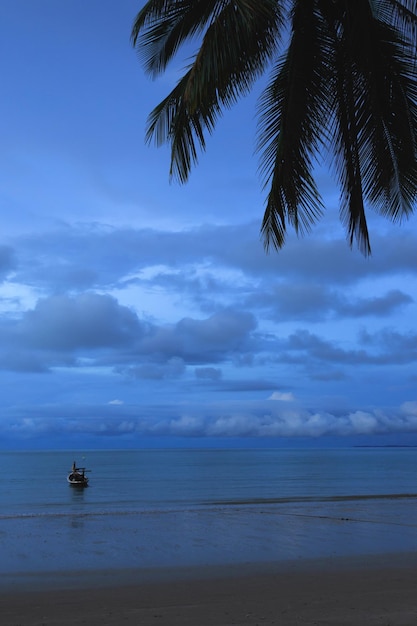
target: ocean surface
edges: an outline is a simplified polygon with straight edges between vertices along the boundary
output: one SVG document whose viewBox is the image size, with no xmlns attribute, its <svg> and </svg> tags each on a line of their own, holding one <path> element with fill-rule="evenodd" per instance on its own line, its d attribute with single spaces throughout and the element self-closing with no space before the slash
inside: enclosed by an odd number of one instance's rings
<svg viewBox="0 0 417 626">
<path fill-rule="evenodd" d="M 417 552 L 417 448 L 352 448 L 319 450 L 281 449 L 89 451 L 83 452 L 0 452 L 2 480 L 0 484 L 0 588 L 64 575 L 81 576 L 99 572 L 110 577 L 118 571 L 143 572 L 173 568 L 201 566 L 238 566 L 242 564 L 288 562 L 304 559 Z M 91 470 L 89 487 L 85 489 L 72 488 L 65 479 L 74 461 Z"/>
</svg>

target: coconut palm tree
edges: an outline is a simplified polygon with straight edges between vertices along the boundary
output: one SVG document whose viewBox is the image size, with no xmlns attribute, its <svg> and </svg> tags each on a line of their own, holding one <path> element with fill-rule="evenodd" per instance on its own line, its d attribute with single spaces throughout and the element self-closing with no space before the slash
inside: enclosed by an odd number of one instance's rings
<svg viewBox="0 0 417 626">
<path fill-rule="evenodd" d="M 258 101 L 258 148 L 260 156 L 260 170 L 267 194 L 262 233 L 266 249 L 283 247 L 288 224 L 300 234 L 308 230 L 325 209 L 312 173 L 318 161 L 327 156 L 340 186 L 340 213 L 351 246 L 355 239 L 365 255 L 371 252 L 365 209 L 369 207 L 397 222 L 413 211 L 417 193 L 417 67 L 416 62 L 417 0 L 149 0 L 135 18 L 131 39 L 148 73 L 154 77 L 163 72 L 182 44 L 198 41 L 198 49 L 175 88 L 151 113 L 148 121 L 147 140 L 154 138 L 158 144 L 168 142 L 171 147 L 170 175 L 182 182 L 187 181 L 192 165 L 197 162 L 198 151 L 205 148 L 205 135 L 212 132 L 220 115 L 251 89 L 262 74 L 269 72 L 268 83 Z"/>
</svg>

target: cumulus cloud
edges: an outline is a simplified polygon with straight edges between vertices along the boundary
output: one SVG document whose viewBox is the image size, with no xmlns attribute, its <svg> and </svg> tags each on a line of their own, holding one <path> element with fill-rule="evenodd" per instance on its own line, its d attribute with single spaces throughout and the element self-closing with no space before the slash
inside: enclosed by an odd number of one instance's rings
<svg viewBox="0 0 417 626">
<path fill-rule="evenodd" d="M 218 406 L 191 406 L 174 409 L 170 407 L 145 407 L 146 413 L 140 406 L 122 405 L 118 401 L 107 404 L 108 414 L 105 407 L 85 407 L 85 411 L 74 406 L 64 408 L 65 418 L 60 417 L 57 407 L 43 407 L 42 416 L 32 414 L 34 409 L 27 409 L 27 415 L 7 417 L 0 422 L 0 432 L 5 435 L 34 436 L 51 433 L 64 435 L 69 432 L 91 434 L 99 436 L 122 436 L 128 434 L 140 437 L 147 436 L 269 438 L 338 436 L 343 437 L 396 433 L 417 434 L 417 401 L 408 402 L 397 408 L 389 409 L 356 410 L 338 413 L 308 410 L 298 407 L 268 409 L 265 403 L 252 403 L 248 406 L 226 408 Z"/>
<path fill-rule="evenodd" d="M 182 375 L 186 364 L 221 362 L 235 354 L 242 354 L 254 348 L 251 337 L 256 325 L 254 317 L 250 314 L 229 309 L 218 312 L 204 319 L 185 318 L 172 325 L 159 325 L 140 320 L 137 314 L 129 308 L 119 304 L 113 296 L 91 293 L 83 293 L 76 296 L 53 296 L 39 300 L 34 309 L 26 312 L 19 318 L 0 320 L 0 334 L 3 350 L 0 354 L 0 367 L 25 371 L 46 371 L 51 367 L 62 365 L 73 367 L 83 367 L 85 358 L 97 366 L 112 366 L 133 376 L 151 378 Z"/>
<path fill-rule="evenodd" d="M 257 326 L 254 316 L 250 313 L 241 312 L 228 309 L 216 313 L 205 319 L 184 318 L 174 325 L 168 325 L 157 327 L 142 340 L 140 348 L 143 352 L 166 356 L 177 356 L 190 363 L 220 362 L 234 353 L 244 353 L 255 348 L 250 336 Z"/>
<path fill-rule="evenodd" d="M 86 348 L 91 349 L 107 347 L 122 347 L 128 345 L 134 336 L 140 336 L 142 330 L 136 314 L 126 307 L 119 305 L 115 299 L 110 296 L 91 293 L 83 293 L 75 297 L 66 296 L 54 296 L 39 300 L 34 309 L 25 313 L 20 321 L 14 328 L 14 340 L 19 344 L 45 350 L 60 351 L 68 351 Z"/>
<path fill-rule="evenodd" d="M 109 228 L 98 225 L 82 225 L 14 240 L 14 248 L 0 250 L 0 272 L 16 285 L 28 285 L 44 294 L 30 309 L 14 310 L 0 317 L 0 368 L 21 375 L 26 372 L 40 375 L 61 369 L 107 371 L 106 385 L 115 383 L 111 375 L 144 390 L 158 402 L 195 393 L 223 394 L 221 398 L 270 398 L 260 413 L 241 409 L 203 417 L 200 411 L 148 421 L 126 412 L 128 403 L 108 405 L 124 414 L 102 421 L 96 432 L 137 433 L 199 433 L 203 436 L 290 436 L 356 432 L 379 433 L 385 423 L 381 416 L 358 408 L 343 417 L 320 410 L 309 412 L 295 406 L 307 382 L 312 380 L 330 407 L 332 394 L 338 394 L 347 381 L 359 382 L 358 371 L 366 373 L 369 393 L 372 368 L 399 367 L 417 361 L 417 337 L 411 325 L 388 326 L 398 312 L 411 311 L 414 303 L 408 282 L 393 288 L 381 283 L 375 291 L 360 288 L 365 279 L 379 279 L 416 270 L 411 253 L 417 237 L 409 232 L 402 250 L 392 246 L 386 238 L 377 238 L 374 263 L 353 254 L 340 242 L 310 239 L 303 243 L 303 256 L 292 239 L 280 255 L 265 255 L 257 237 L 256 223 L 229 226 L 203 226 L 179 232 Z M 398 410 L 395 419 L 402 429 L 410 427 L 411 417 Z M 147 295 L 163 294 L 163 305 L 157 300 L 149 315 Z M 343 319 L 360 321 L 360 330 L 353 325 L 347 338 Z M 383 391 L 386 396 L 394 382 L 391 369 L 387 376 Z M 271 412 L 271 401 L 288 407 L 286 412 Z M 398 372 L 396 385 L 411 385 L 411 381 Z M 378 252 L 378 243 L 391 257 L 391 266 Z M 380 327 L 367 326 L 368 319 L 381 320 Z M 173 303 L 169 316 L 164 308 L 165 301 Z M 282 385 L 295 391 L 277 391 Z M 330 335 L 325 324 L 334 324 Z M 114 398 L 122 391 L 114 389 Z"/>
</svg>

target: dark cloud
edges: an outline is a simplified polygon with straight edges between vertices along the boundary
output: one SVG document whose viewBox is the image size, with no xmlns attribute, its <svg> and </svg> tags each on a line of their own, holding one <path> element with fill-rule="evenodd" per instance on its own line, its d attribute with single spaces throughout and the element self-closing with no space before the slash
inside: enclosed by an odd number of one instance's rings
<svg viewBox="0 0 417 626">
<path fill-rule="evenodd" d="M 248 306 L 259 309 L 267 310 L 265 315 L 277 321 L 282 320 L 320 320 L 328 316 L 335 306 L 339 298 L 332 290 L 324 286 L 318 285 L 311 282 L 294 284 L 281 282 L 276 282 L 270 289 L 251 294 L 246 302 Z"/>
<path fill-rule="evenodd" d="M 401 246 L 391 235 L 374 237 L 374 253 L 372 259 L 366 259 L 356 252 L 349 250 L 344 241 L 309 238 L 301 241 L 291 237 L 286 247 L 278 253 L 265 254 L 259 238 L 259 224 L 252 222 L 246 224 L 222 226 L 204 225 L 198 228 L 173 232 L 148 229 L 117 229 L 95 224 L 63 228 L 54 232 L 22 237 L 14 241 L 19 264 L 16 281 L 56 290 L 106 287 L 118 284 L 129 275 L 151 266 L 166 266 L 173 270 L 203 263 L 216 269 L 210 278 L 203 279 L 194 277 L 195 284 L 210 288 L 210 279 L 214 290 L 219 278 L 219 268 L 229 268 L 266 281 L 274 280 L 294 285 L 295 278 L 307 287 L 307 278 L 312 285 L 350 285 L 364 281 L 367 277 L 392 276 L 399 274 L 413 274 L 417 271 L 415 255 L 417 237 L 414 231 L 401 230 Z M 162 272 L 158 280 L 164 281 Z M 313 297 L 315 287 L 310 287 Z"/>
<path fill-rule="evenodd" d="M 178 357 L 170 357 L 164 363 L 147 362 L 146 364 L 126 367 L 120 367 L 115 370 L 135 379 L 154 380 L 162 380 L 177 379 L 183 377 L 186 371 L 186 365 L 183 359 Z"/>
<path fill-rule="evenodd" d="M 113 297 L 91 293 L 82 293 L 76 297 L 64 296 L 55 296 L 39 300 L 33 310 L 25 313 L 20 322 L 15 328 L 15 340 L 21 345 L 37 349 L 52 351 L 76 351 L 81 349 L 120 348 L 130 345 L 133 336 L 138 338 L 143 332 L 137 316 L 129 308 L 119 305 Z"/>
<path fill-rule="evenodd" d="M 17 268 L 17 261 L 14 249 L 10 246 L 0 245 L 0 281 L 3 281 L 11 272 Z"/>
<path fill-rule="evenodd" d="M 54 367 L 84 367 L 87 361 L 91 365 L 100 354 L 109 354 L 131 349 L 132 343 L 138 342 L 143 334 L 147 332 L 147 325 L 139 321 L 138 316 L 127 307 L 121 305 L 111 296 L 92 293 L 83 293 L 76 296 L 53 296 L 39 300 L 33 309 L 25 312 L 20 317 L 14 316 L 0 320 L 0 335 L 2 349 L 0 353 L 0 368 L 16 371 L 48 371 Z"/>
<path fill-rule="evenodd" d="M 245 301 L 246 306 L 263 311 L 266 316 L 278 322 L 287 320 L 313 322 L 322 321 L 328 319 L 336 319 L 366 317 L 385 317 L 414 302 L 413 298 L 399 290 L 391 290 L 382 296 L 364 297 L 346 296 L 335 288 L 320 284 L 300 282 L 295 284 L 281 282 L 274 284 L 272 288 L 252 294 Z"/>
<path fill-rule="evenodd" d="M 200 367 L 195 369 L 195 374 L 196 378 L 201 380 L 218 381 L 222 378 L 222 372 L 220 369 L 212 367 Z"/>
<path fill-rule="evenodd" d="M 358 317 L 372 316 L 379 317 L 384 317 L 400 310 L 407 305 L 412 304 L 414 301 L 412 297 L 397 289 L 391 290 L 382 296 L 374 297 L 353 299 L 353 301 L 346 301 L 341 308 L 345 316 Z"/>
<path fill-rule="evenodd" d="M 228 309 L 216 313 L 205 319 L 201 320 L 190 318 L 181 319 L 177 324 L 156 327 L 141 341 L 140 352 L 165 358 L 169 355 L 180 357 L 189 363 L 193 364 L 220 362 L 236 353 L 243 353 L 255 349 L 250 336 L 256 327 L 255 317 L 249 313 L 238 312 Z"/>
<path fill-rule="evenodd" d="M 0 352 L 0 369 L 11 371 L 18 373 L 28 372 L 37 373 L 47 373 L 51 364 L 51 360 L 46 361 L 45 357 L 39 354 L 25 350 L 20 350 L 17 347 L 13 350 L 4 350 Z M 63 365 L 65 358 L 56 363 L 58 365 Z M 73 366 L 75 363 L 73 360 L 72 362 Z M 69 365 L 68 360 L 67 358 L 67 365 Z"/>
<path fill-rule="evenodd" d="M 414 362 L 417 358 L 417 334 L 414 332 L 407 332 L 401 333 L 391 328 L 384 328 L 377 332 L 371 333 L 364 330 L 360 333 L 360 339 L 363 345 L 368 347 L 369 350 L 373 350 L 380 355 L 378 362 L 384 363 L 388 362 L 405 363 Z"/>
<path fill-rule="evenodd" d="M 220 311 L 205 319 L 184 318 L 172 325 L 157 325 L 139 320 L 137 314 L 127 307 L 121 305 L 112 296 L 90 293 L 84 293 L 77 296 L 55 296 L 39 300 L 34 309 L 23 314 L 21 319 L 6 319 L 0 327 L 3 349 L 0 359 L 0 366 L 18 371 L 45 371 L 54 366 L 82 367 L 88 362 L 97 366 L 116 367 L 117 371 L 127 373 L 132 377 L 157 379 L 182 375 L 186 364 L 221 362 L 253 348 L 251 336 L 256 326 L 254 318 L 251 314 L 229 310 Z"/>
<path fill-rule="evenodd" d="M 372 334 L 366 331 L 362 331 L 359 338 L 361 347 L 354 349 L 345 349 L 336 342 L 322 338 L 306 330 L 300 330 L 290 335 L 287 340 L 281 342 L 281 360 L 296 363 L 316 360 L 325 363 L 329 362 L 344 365 L 363 365 L 370 364 L 379 365 L 411 363 L 417 360 L 417 335 L 413 333 L 406 333 L 402 334 L 388 329 L 384 329 Z"/>
</svg>

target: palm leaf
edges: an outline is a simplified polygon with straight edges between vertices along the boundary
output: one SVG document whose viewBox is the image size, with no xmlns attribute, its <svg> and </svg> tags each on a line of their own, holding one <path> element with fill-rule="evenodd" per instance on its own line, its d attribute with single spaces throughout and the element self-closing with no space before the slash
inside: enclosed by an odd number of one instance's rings
<svg viewBox="0 0 417 626">
<path fill-rule="evenodd" d="M 147 71 L 154 77 L 164 71 L 168 63 L 175 55 L 180 47 L 186 40 L 202 34 L 207 26 L 219 11 L 223 3 L 218 0 L 184 0 L 180 2 L 173 0 L 150 0 L 137 15 L 132 29 L 131 38 Z"/>
<path fill-rule="evenodd" d="M 335 84 L 332 90 L 335 95 L 335 115 L 332 135 L 336 170 L 342 187 L 341 216 L 347 227 L 350 245 L 356 239 L 360 248 L 367 254 L 371 251 L 365 213 L 364 196 L 380 212 L 395 219 L 409 212 L 416 195 L 416 176 L 415 113 L 415 96 L 410 78 L 415 72 L 414 65 L 404 57 L 405 41 L 396 30 L 379 21 L 364 2 L 360 11 L 357 7 L 347 10 L 343 19 L 332 27 L 339 35 L 335 37 Z"/>
<path fill-rule="evenodd" d="M 266 250 L 272 245 L 279 249 L 284 243 L 287 222 L 291 223 L 298 234 L 308 230 L 321 213 L 322 205 L 312 175 L 313 161 L 322 143 L 321 131 L 327 110 L 326 100 L 323 96 L 327 74 L 326 47 L 323 43 L 320 16 L 314 9 L 313 3 L 306 4 L 301 0 L 294 8 L 292 37 L 287 53 L 276 66 L 272 79 L 260 100 L 259 112 L 260 116 L 258 150 L 261 154 L 261 174 L 265 181 L 265 186 L 270 186 L 262 227 Z M 307 47 L 309 55 L 304 55 Z"/>
<path fill-rule="evenodd" d="M 171 163 L 170 174 L 184 183 L 187 179 L 192 165 L 197 159 L 197 145 L 201 150 L 205 148 L 204 133 L 213 131 L 216 122 L 223 109 L 232 106 L 241 95 L 248 92 L 256 79 L 263 71 L 276 46 L 278 31 L 282 22 L 276 3 L 271 0 L 264 1 L 262 12 L 254 0 L 241 0 L 237 2 L 223 3 L 223 9 L 214 16 L 204 35 L 200 49 L 189 69 L 166 99 L 151 113 L 147 133 L 148 140 L 155 135 L 158 144 L 168 141 L 171 143 Z M 229 37 L 229 45 L 224 46 L 225 32 Z"/>
<path fill-rule="evenodd" d="M 366 216 L 367 205 L 393 220 L 401 220 L 413 211 L 417 196 L 417 0 L 225 0 L 149 0 L 137 15 L 132 31 L 132 40 L 148 72 L 154 77 L 165 70 L 182 45 L 194 40 L 199 47 L 175 88 L 152 112 L 148 121 L 147 140 L 171 144 L 171 176 L 185 182 L 219 116 L 252 88 L 255 81 L 272 63 L 274 67 L 269 83 L 259 101 L 258 149 L 260 153 L 260 172 L 268 193 L 262 228 L 265 246 L 280 248 L 285 240 L 287 226 L 291 225 L 299 235 L 309 230 L 324 209 L 312 174 L 315 162 L 325 143 L 333 156 L 333 167 L 341 188 L 340 211 L 351 246 L 355 238 L 365 255 L 371 251 Z M 279 50 L 283 32 L 289 35 L 285 54 Z"/>
<path fill-rule="evenodd" d="M 371 3 L 376 17 L 385 23 L 396 28 L 408 38 L 408 42 L 415 50 L 417 42 L 417 4 L 416 0 L 374 0 Z"/>
</svg>

